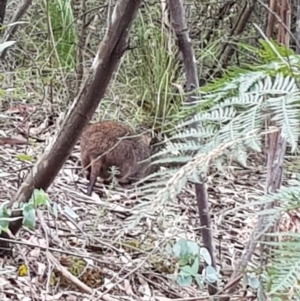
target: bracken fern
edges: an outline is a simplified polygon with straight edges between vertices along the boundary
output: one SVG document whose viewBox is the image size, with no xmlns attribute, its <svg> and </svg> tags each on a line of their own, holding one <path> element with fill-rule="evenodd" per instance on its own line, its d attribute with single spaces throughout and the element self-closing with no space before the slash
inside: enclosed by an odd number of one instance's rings
<svg viewBox="0 0 300 301">
<path fill-rule="evenodd" d="M 199 91 L 199 97 L 188 110 L 194 113 L 192 118 L 180 120 L 173 132 L 169 132 L 165 139 L 165 147 L 152 157 L 152 165 L 165 166 L 142 181 L 152 179 L 151 183 L 146 183 L 140 188 L 142 203 L 133 209 L 134 215 L 126 221 L 129 226 L 133 226 L 149 212 L 157 212 L 157 216 L 163 218 L 168 215 L 168 202 L 175 202 L 177 196 L 188 181 L 201 182 L 205 180 L 208 168 L 215 164 L 217 160 L 221 160 L 226 167 L 226 151 L 242 164 L 246 165 L 247 154 L 249 150 L 261 152 L 261 137 L 267 133 L 263 130 L 265 120 L 271 120 L 276 127 L 271 127 L 265 131 L 277 130 L 276 126 L 281 130 L 281 134 L 287 141 L 293 153 L 297 150 L 298 140 L 300 129 L 299 119 L 300 91 L 297 81 L 299 76 L 299 56 L 289 53 L 289 56 L 278 56 L 278 52 L 272 52 L 264 50 L 271 45 L 262 42 L 264 58 L 267 62 L 241 72 L 231 72 L 230 76 L 226 74 L 223 79 L 217 80 L 208 87 Z M 289 242 L 274 243 L 278 249 L 273 252 L 274 257 L 270 259 L 269 264 L 264 273 L 264 281 L 268 284 L 266 288 L 271 297 L 285 294 L 293 286 L 298 291 L 298 276 L 300 271 L 299 248 L 299 235 L 289 236 Z M 276 193 L 263 196 L 256 205 L 280 199 L 279 205 L 267 211 L 258 212 L 266 216 L 263 232 L 273 225 L 283 213 L 295 208 L 299 208 L 300 185 L 296 180 L 296 185 L 291 187 L 283 187 Z M 199 125 L 197 129 L 190 129 L 189 126 L 196 121 Z M 282 233 L 273 233 L 272 235 L 282 235 Z M 190 154 L 195 151 L 194 157 Z"/>
</svg>

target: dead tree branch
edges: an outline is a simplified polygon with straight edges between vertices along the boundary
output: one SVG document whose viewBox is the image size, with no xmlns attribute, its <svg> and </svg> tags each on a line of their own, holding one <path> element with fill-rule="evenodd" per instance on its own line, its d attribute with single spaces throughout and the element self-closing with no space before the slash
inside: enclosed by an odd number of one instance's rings
<svg viewBox="0 0 300 301">
<path fill-rule="evenodd" d="M 269 38 L 271 38 L 274 31 L 275 21 L 275 15 L 274 15 L 277 9 L 277 5 L 276 0 L 270 0 L 270 4 L 269 9 L 268 19 L 266 31 L 266 36 Z"/>
<path fill-rule="evenodd" d="M 280 10 L 280 17 L 281 21 L 279 27 L 278 34 L 278 38 L 277 40 L 279 44 L 285 45 L 289 45 L 290 43 L 291 22 L 291 6 L 288 1 L 289 0 L 283 0 L 281 1 Z"/>
<path fill-rule="evenodd" d="M 297 8 L 296 25 L 296 53 L 299 54 L 300 52 L 300 0 L 297 0 Z"/>
<path fill-rule="evenodd" d="M 225 68 L 229 65 L 230 60 L 234 53 L 236 49 L 235 45 L 237 42 L 241 34 L 244 30 L 251 16 L 256 4 L 257 0 L 248 1 L 247 0 L 240 15 L 234 27 L 229 35 L 228 42 L 224 44 L 222 49 L 220 52 L 219 64 L 224 68 Z"/>
<path fill-rule="evenodd" d="M 24 0 L 22 4 L 19 6 L 12 19 L 10 22 L 10 23 L 14 23 L 20 20 L 27 10 L 31 4 L 32 2 L 32 0 Z M 18 27 L 18 25 L 15 25 L 11 27 L 7 27 L 3 40 L 3 42 L 10 40 L 11 38 L 15 33 Z M 5 49 L 2 53 L 0 59 L 4 59 L 7 52 L 7 49 Z"/>
<path fill-rule="evenodd" d="M 177 39 L 179 50 L 181 51 L 185 68 L 187 92 L 195 91 L 187 97 L 187 102 L 191 103 L 197 94 L 197 89 L 199 88 L 198 81 L 198 77 L 196 63 L 196 59 L 191 44 L 191 42 L 187 28 L 187 24 L 185 18 L 183 5 L 181 0 L 173 0 L 169 1 L 170 13 L 172 23 Z M 205 183 L 195 184 L 195 190 L 197 199 L 197 203 L 200 220 L 203 243 L 210 253 L 212 260 L 212 266 L 216 269 L 215 251 L 214 253 L 213 237 L 211 229 L 211 222 L 209 212 L 209 207 Z M 213 285 L 209 285 L 209 293 L 214 294 L 217 292 L 216 283 L 211 284 Z M 197 127 L 198 125 L 194 123 L 193 127 Z"/>
<path fill-rule="evenodd" d="M 220 8 L 217 15 L 216 16 L 215 21 L 213 25 L 209 30 L 205 36 L 203 40 L 204 42 L 202 46 L 203 49 L 205 49 L 209 43 L 215 29 L 216 30 L 222 23 L 221 21 L 223 20 L 225 16 L 229 14 L 231 9 L 236 3 L 236 1 L 226 1 Z"/>
<path fill-rule="evenodd" d="M 5 15 L 6 11 L 7 0 L 0 0 L 0 26 L 3 26 L 4 22 Z"/>
</svg>

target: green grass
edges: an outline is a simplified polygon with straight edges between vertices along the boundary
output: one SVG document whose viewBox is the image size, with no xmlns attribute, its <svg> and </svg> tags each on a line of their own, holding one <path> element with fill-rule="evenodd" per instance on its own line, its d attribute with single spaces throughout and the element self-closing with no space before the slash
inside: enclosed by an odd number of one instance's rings
<svg viewBox="0 0 300 301">
<path fill-rule="evenodd" d="M 77 37 L 73 22 L 74 21 L 71 4 L 71 0 L 56 0 L 54 1 L 47 1 L 47 5 L 46 10 L 48 17 L 48 33 L 51 38 L 51 48 L 56 48 L 57 54 L 57 59 L 60 67 L 69 69 L 74 68 L 75 64 L 76 50 Z"/>
<path fill-rule="evenodd" d="M 117 77 L 118 87 L 128 98 L 136 100 L 136 104 L 141 109 L 140 113 L 145 117 L 145 121 L 152 124 L 152 126 L 164 128 L 167 124 L 172 123 L 173 116 L 179 113 L 181 109 L 181 97 L 173 84 L 177 84 L 181 79 L 179 75 L 180 68 L 175 54 L 176 48 L 173 37 L 170 37 L 171 33 L 167 33 L 162 30 L 157 20 L 159 20 L 159 10 L 151 7 L 151 11 L 138 15 L 133 27 L 131 38 L 131 45 L 134 49 L 127 52 L 119 69 Z"/>
</svg>

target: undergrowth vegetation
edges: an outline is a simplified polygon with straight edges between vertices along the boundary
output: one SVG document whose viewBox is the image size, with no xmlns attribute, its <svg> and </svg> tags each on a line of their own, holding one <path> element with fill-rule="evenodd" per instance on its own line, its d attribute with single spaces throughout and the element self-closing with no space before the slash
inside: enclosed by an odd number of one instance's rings
<svg viewBox="0 0 300 301">
<path fill-rule="evenodd" d="M 117 79 L 119 81 L 120 89 L 124 91 L 129 97 L 137 100 L 136 102 L 143 110 L 145 114 L 152 117 L 152 122 L 158 127 L 164 128 L 167 124 L 172 122 L 173 118 L 180 112 L 182 100 L 173 83 L 179 83 L 180 77 L 180 72 L 179 62 L 176 58 L 177 49 L 170 31 L 166 33 L 162 27 L 155 25 L 155 20 L 159 19 L 160 12 L 152 8 L 148 8 L 144 14 L 140 13 L 135 23 L 135 29 L 133 33 L 132 43 L 133 49 L 125 57 L 120 67 Z"/>
<path fill-rule="evenodd" d="M 261 153 L 263 148 L 263 136 L 268 132 L 280 129 L 291 150 L 293 160 L 298 160 L 294 154 L 298 149 L 298 141 L 300 133 L 299 106 L 300 95 L 299 82 L 299 56 L 272 41 L 259 40 L 258 47 L 241 42 L 237 45 L 241 54 L 239 66 L 232 66 L 222 71 L 221 75 L 200 88 L 192 106 L 185 104 L 183 68 L 172 30 L 160 22 L 161 14 L 160 2 L 152 5 L 145 5 L 138 15 L 133 28 L 129 49 L 124 56 L 94 119 L 117 119 L 125 121 L 136 127 L 142 126 L 147 129 L 154 129 L 164 137 L 163 146 L 153 157 L 153 164 L 161 167 L 158 171 L 139 182 L 138 195 L 143 202 L 132 209 L 133 214 L 124 221 L 123 233 L 133 228 L 150 212 L 154 212 L 163 229 L 166 216 L 171 215 L 167 205 L 172 203 L 188 182 L 197 183 L 207 181 L 212 184 L 213 176 L 208 179 L 210 169 L 215 168 L 217 178 L 229 166 L 229 156 L 246 168 L 249 153 Z M 28 22 L 17 33 L 19 47 L 12 48 L 9 57 L 15 67 L 13 74 L 14 88 L 3 90 L 7 99 L 18 99 L 37 106 L 46 103 L 57 113 L 63 111 L 73 101 L 70 91 L 75 91 L 72 81 L 76 81 L 76 74 L 80 26 L 73 26 L 77 20 L 69 1 L 52 1 L 44 3 L 35 3 L 26 18 Z M 267 266 L 249 269 L 248 281 L 256 284 L 252 286 L 257 288 L 257 278 L 265 285 L 264 291 L 272 297 L 280 295 L 286 296 L 293 285 L 299 295 L 299 289 L 296 285 L 300 271 L 299 246 L 299 234 L 290 232 L 284 233 L 278 231 L 272 235 L 284 238 L 281 242 L 274 242 L 275 248 Z M 198 270 L 200 258 L 198 254 L 205 251 L 184 240 L 173 244 L 173 252 L 181 264 L 176 280 L 180 285 L 190 285 L 195 280 L 201 287 L 207 278 L 215 280 L 218 275 L 213 271 L 202 277 Z M 299 174 L 297 170 L 294 186 L 284 187 L 276 193 L 264 196 L 250 206 L 257 206 L 276 200 L 283 200 L 271 213 L 260 211 L 261 215 L 269 215 L 267 228 L 272 226 L 285 213 L 299 208 Z M 89 68 L 96 51 L 94 47 L 101 38 L 101 30 L 97 31 L 107 20 L 96 20 L 92 30 L 98 33 L 85 39 L 83 64 L 85 69 Z M 196 49 L 197 60 L 214 61 L 216 41 L 212 41 L 203 50 Z M 24 209 L 25 223 L 33 228 L 35 215 L 34 210 L 37 205 L 46 204 L 45 199 L 37 203 L 33 199 Z M 266 130 L 263 125 L 269 119 L 275 123 L 276 127 Z M 190 130 L 190 125 L 196 121 L 199 125 L 197 129 Z M 6 209 L 1 207 L 2 216 L 8 217 Z M 6 77 L 2 80 L 8 85 L 12 78 Z M 202 255 L 206 263 L 210 261 L 207 254 Z M 0 225 L 4 229 L 8 221 Z M 196 152 L 195 156 L 191 157 L 191 152 Z M 241 208 L 232 208 L 231 212 Z M 34 13 L 40 18 L 33 18 Z M 50 110 L 46 105 L 44 110 Z"/>
<path fill-rule="evenodd" d="M 154 164 L 162 165 L 178 163 L 181 168 L 166 169 L 148 177 L 154 179 L 153 183 L 144 185 L 142 189 L 150 200 L 144 214 L 150 210 L 162 206 L 164 210 L 158 210 L 163 216 L 168 215 L 165 205 L 176 197 L 189 181 L 195 182 L 204 181 L 209 168 L 215 167 L 218 171 L 217 176 L 225 172 L 229 155 L 239 162 L 242 166 L 247 166 L 247 160 L 249 152 L 262 152 L 262 136 L 266 133 L 264 129 L 264 123 L 269 117 L 281 130 L 281 134 L 287 141 L 293 155 L 298 149 L 300 129 L 299 110 L 300 89 L 298 83 L 299 73 L 298 68 L 300 57 L 278 46 L 273 42 L 262 42 L 260 50 L 256 49 L 258 63 L 250 68 L 231 68 L 224 77 L 211 83 L 200 91 L 199 100 L 194 103 L 194 114 L 193 118 L 181 122 L 176 126 L 165 148 L 154 156 Z M 269 257 L 269 263 L 273 268 L 266 267 L 264 277 L 268 284 L 268 293 L 273 296 L 279 293 L 284 295 L 296 280 L 299 270 L 299 259 L 295 257 L 300 249 L 291 247 L 298 244 L 299 234 L 274 232 L 272 237 L 279 236 L 289 241 L 276 243 L 276 250 L 271 253 L 276 255 L 274 261 Z M 252 203 L 251 206 L 281 200 L 281 205 L 272 211 L 261 211 L 260 215 L 268 215 L 264 231 L 274 226 L 279 219 L 293 208 L 299 208 L 297 192 L 300 186 L 298 171 L 297 178 L 291 188 L 284 187 L 276 194 L 263 196 L 258 203 Z M 294 271 L 288 272 L 289 268 L 285 267 L 285 256 L 290 256 Z M 196 131 L 188 129 L 181 131 L 195 121 L 200 125 Z M 247 281 L 257 284 L 257 280 L 253 280 L 253 273 Z M 150 198 L 153 190 L 158 191 L 154 198 Z M 192 151 L 197 152 L 193 158 L 188 154 Z M 202 109 L 205 102 L 205 110 Z M 273 130 L 278 131 L 275 126 Z M 278 269 L 274 267 L 280 265 Z"/>
<path fill-rule="evenodd" d="M 55 55 L 51 56 L 56 58 L 56 63 L 54 60 L 52 67 L 55 68 L 59 67 L 63 69 L 65 73 L 71 71 L 76 65 L 75 56 L 76 58 L 76 46 L 78 42 L 78 36 L 75 29 L 72 25 L 75 22 L 70 1 L 51 1 L 47 2 L 45 11 L 47 19 L 47 28 L 44 29 L 50 39 L 45 40 L 49 43 L 48 47 L 49 55 L 53 50 Z"/>
<path fill-rule="evenodd" d="M 151 5 L 147 5 L 140 11 L 134 24 L 130 41 L 130 48 L 123 57 L 122 61 L 105 97 L 98 108 L 96 119 L 114 118 L 124 120 L 135 127 L 141 125 L 160 131 L 171 129 L 185 110 L 183 102 L 184 79 L 178 57 L 178 51 L 170 28 L 166 28 L 160 24 L 160 6 L 158 2 Z M 78 37 L 81 33 L 81 23 L 77 24 L 79 17 L 84 13 L 79 10 L 75 18 L 70 1 L 55 1 L 49 3 L 45 6 L 41 3 L 36 3 L 31 9 L 33 14 L 39 14 L 39 18 L 32 20 L 31 16 L 27 16 L 28 24 L 19 30 L 18 37 L 21 50 L 13 50 L 12 55 L 18 66 L 16 80 L 18 84 L 15 91 L 9 91 L 7 96 L 20 97 L 33 101 L 32 96 L 26 87 L 31 86 L 36 92 L 34 99 L 43 100 L 45 87 L 51 87 L 53 99 L 49 99 L 53 105 L 68 105 L 74 89 L 74 82 L 70 83 L 69 78 L 76 81 L 75 68 L 79 69 L 77 63 L 84 64 L 84 70 L 90 66 L 97 47 L 98 37 L 92 35 L 90 28 L 85 28 L 86 38 L 81 50 L 84 52 L 83 62 L 78 62 Z M 98 29 L 106 25 L 106 20 L 96 20 L 93 26 Z M 99 30 L 101 40 L 104 30 Z M 86 18 L 91 17 L 91 13 L 86 13 Z M 28 81 L 28 85 L 19 84 Z M 24 67 L 20 62 L 26 62 Z"/>
</svg>

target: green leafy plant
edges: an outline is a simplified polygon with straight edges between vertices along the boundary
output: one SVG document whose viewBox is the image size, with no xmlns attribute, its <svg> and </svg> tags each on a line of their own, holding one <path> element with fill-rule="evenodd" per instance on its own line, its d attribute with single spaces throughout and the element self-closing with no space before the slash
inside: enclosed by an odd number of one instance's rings
<svg viewBox="0 0 300 301">
<path fill-rule="evenodd" d="M 23 214 L 23 224 L 27 227 L 33 230 L 35 227 L 36 217 L 35 213 L 35 209 L 41 206 L 46 205 L 50 209 L 50 205 L 48 195 L 41 189 L 35 189 L 29 201 L 21 206 L 21 207 Z"/>
<path fill-rule="evenodd" d="M 206 248 L 200 248 L 196 242 L 186 240 L 181 238 L 174 244 L 173 249 L 173 255 L 177 257 L 180 271 L 176 277 L 176 281 L 179 285 L 184 286 L 190 286 L 194 279 L 199 287 L 203 287 L 204 283 L 207 282 L 212 283 L 218 280 L 217 271 L 211 265 L 211 258 Z M 206 264 L 202 271 L 202 276 L 198 272 L 201 259 L 203 259 Z"/>
<path fill-rule="evenodd" d="M 49 28 L 49 33 L 53 39 L 52 42 L 52 47 L 56 47 L 58 56 L 57 58 L 62 67 L 70 68 L 74 67 L 75 47 L 77 40 L 76 30 L 75 32 L 74 26 L 70 26 L 74 20 L 72 12 L 71 2 L 68 0 L 56 0 L 47 3 L 47 14 L 49 14 L 49 21 L 52 22 L 48 24 Z"/>
<path fill-rule="evenodd" d="M 193 109 L 195 113 L 193 117 L 179 122 L 166 140 L 164 149 L 152 156 L 152 164 L 158 166 L 177 163 L 185 171 L 176 169 L 178 177 L 174 174 L 174 169 L 164 169 L 145 179 L 155 178 L 155 184 L 147 185 L 142 187 L 146 195 L 153 194 L 153 187 L 161 189 L 157 193 L 161 200 L 166 200 L 174 193 L 179 193 L 188 180 L 198 181 L 200 172 L 206 173 L 209 164 L 214 165 L 220 170 L 228 153 L 244 167 L 247 163 L 247 151 L 261 152 L 262 146 L 261 133 L 266 119 L 270 118 L 281 130 L 281 134 L 287 141 L 293 152 L 297 150 L 300 133 L 299 107 L 300 97 L 300 92 L 297 81 L 298 73 L 293 76 L 282 73 L 283 68 L 297 70 L 300 60 L 299 55 L 293 55 L 288 57 L 275 60 L 271 63 L 262 64 L 253 70 L 232 74 L 228 77 L 226 82 L 220 81 L 210 87 L 210 91 L 200 91 L 200 97 Z M 188 128 L 195 122 L 200 125 L 197 130 Z M 196 151 L 196 155 L 192 160 L 189 152 Z M 270 74 L 270 70 L 277 71 L 276 77 Z M 177 181 L 169 182 L 172 177 Z M 203 103 L 207 105 L 203 111 Z M 162 199 L 162 192 L 166 193 Z"/>
<path fill-rule="evenodd" d="M 202 174 L 206 175 L 208 168 L 216 167 L 221 174 L 224 167 L 229 166 L 228 154 L 242 165 L 246 165 L 249 151 L 253 153 L 262 151 L 262 136 L 266 136 L 266 132 L 279 129 L 282 137 L 286 139 L 294 166 L 300 161 L 296 153 L 299 148 L 300 127 L 299 110 L 300 99 L 299 76 L 300 56 L 284 50 L 272 42 L 261 43 L 261 49 L 255 50 L 259 61 L 250 68 L 242 64 L 239 68 L 233 68 L 220 79 L 210 83 L 199 91 L 200 97 L 193 108 L 194 112 L 193 118 L 180 120 L 165 140 L 165 147 L 153 156 L 152 164 L 164 167 L 144 180 L 154 179 L 141 187 L 144 199 L 149 201 L 138 207 L 134 216 L 127 220 L 130 226 L 150 211 L 161 212 L 162 217 L 168 214 L 166 203 L 174 201 L 188 181 L 199 182 Z M 273 258 L 267 258 L 268 266 L 261 267 L 259 274 L 255 268 L 245 273 L 245 283 L 256 289 L 263 285 L 264 294 L 268 294 L 272 298 L 280 296 L 286 297 L 292 287 L 296 296 L 300 292 L 298 276 L 300 272 L 299 245 L 299 234 L 291 231 L 285 233 L 279 232 L 268 234 L 276 237 L 280 236 L 279 242 L 272 242 Z M 264 231 L 275 225 L 282 214 L 287 213 L 291 210 L 299 209 L 299 178 L 294 186 L 283 187 L 275 194 L 264 195 L 259 202 L 251 202 L 251 206 L 259 206 L 277 200 L 278 204 L 274 209 L 259 212 L 260 215 L 267 215 Z M 194 279 L 198 283 L 203 283 L 205 279 L 197 270 L 200 260 L 189 243 L 181 241 L 176 244 L 174 255 L 179 258 L 179 273 L 176 279 L 180 285 L 190 285 Z M 215 271 L 211 273 L 209 266 L 205 271 L 206 277 L 214 279 Z M 264 129 L 266 120 L 271 120 L 276 127 Z M 196 129 L 187 129 L 195 122 L 201 125 Z M 293 171 L 299 176 L 299 167 Z M 190 151 L 195 151 L 195 156 L 191 157 Z M 245 203 L 245 208 L 249 208 L 249 203 Z"/>
<path fill-rule="evenodd" d="M 2 231 L 6 232 L 11 221 L 22 218 L 23 220 L 23 225 L 27 227 L 32 230 L 34 230 L 36 221 L 36 209 L 41 206 L 46 206 L 49 210 L 51 214 L 57 218 L 58 212 L 62 214 L 67 215 L 74 219 L 78 218 L 78 216 L 73 210 L 73 209 L 68 206 L 61 207 L 60 203 L 51 205 L 48 194 L 42 189 L 35 189 L 29 201 L 25 203 L 16 204 L 13 209 L 8 209 L 7 206 L 8 202 L 5 202 L 0 205 L 0 234 Z M 23 217 L 11 217 L 12 210 L 21 210 Z"/>
<path fill-rule="evenodd" d="M 119 87 L 127 94 L 129 99 L 136 98 L 138 106 L 145 115 L 145 121 L 149 123 L 149 118 L 157 126 L 164 128 L 173 120 L 174 116 L 178 115 L 182 107 L 181 102 L 182 100 L 178 92 L 173 83 L 178 82 L 179 78 L 180 65 L 176 57 L 176 46 L 171 38 L 171 32 L 164 31 L 159 23 L 161 16 L 160 6 L 158 2 L 146 8 L 143 14 L 138 15 L 134 25 L 132 43 L 136 47 L 125 55 L 121 67 L 117 76 Z M 137 112 L 136 108 L 133 112 Z"/>
<path fill-rule="evenodd" d="M 21 161 L 26 161 L 31 162 L 35 159 L 31 156 L 26 154 L 18 154 L 17 153 L 16 158 Z"/>
<path fill-rule="evenodd" d="M 35 209 L 40 206 L 45 205 L 51 208 L 49 201 L 48 195 L 41 189 L 35 189 L 30 200 L 26 203 L 17 204 L 17 208 L 9 209 L 7 207 L 7 202 L 0 204 L 0 234 L 2 231 L 6 232 L 11 221 L 22 218 L 23 220 L 23 224 L 27 227 L 33 230 L 35 226 Z M 16 217 L 12 218 L 11 216 L 12 210 L 16 209 L 22 211 L 23 217 Z"/>
<path fill-rule="evenodd" d="M 7 229 L 8 226 L 10 221 L 10 215 L 11 211 L 6 208 L 6 204 L 8 203 L 2 203 L 0 206 L 0 229 L 2 233 L 2 229 Z"/>
</svg>

